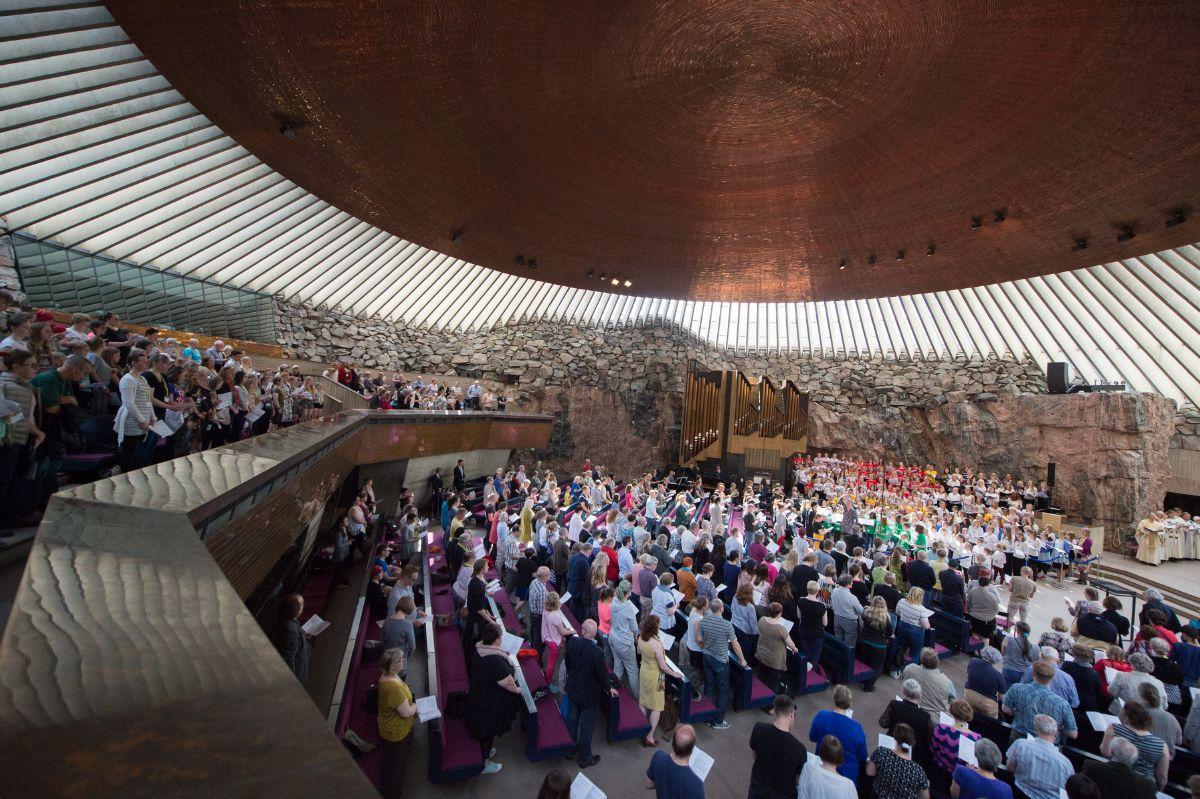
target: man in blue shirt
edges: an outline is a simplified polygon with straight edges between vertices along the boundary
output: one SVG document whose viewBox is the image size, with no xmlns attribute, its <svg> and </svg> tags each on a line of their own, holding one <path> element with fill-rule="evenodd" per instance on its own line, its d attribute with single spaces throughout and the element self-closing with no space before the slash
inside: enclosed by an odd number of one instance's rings
<svg viewBox="0 0 1200 799">
<path fill-rule="evenodd" d="M 1002 708 L 1006 714 L 1013 716 L 1013 732 L 1011 738 L 1015 741 L 1035 732 L 1034 717 L 1040 715 L 1049 716 L 1056 724 L 1056 732 L 1060 731 L 1068 738 L 1075 739 L 1078 733 L 1074 715 L 1067 700 L 1051 691 L 1049 687 L 1055 672 L 1051 664 L 1043 659 L 1033 665 L 1033 682 L 1013 685 L 1004 696 Z"/>
<path fill-rule="evenodd" d="M 669 755 L 662 750 L 655 751 L 646 774 L 645 788 L 656 791 L 656 799 L 705 799 L 704 783 L 689 765 L 695 745 L 695 730 L 689 723 L 677 726 L 672 742 L 672 751 Z"/>
<path fill-rule="evenodd" d="M 1074 679 L 1060 669 L 1058 665 L 1059 657 L 1059 651 L 1053 647 L 1045 646 L 1040 648 L 1040 658 L 1038 662 L 1047 662 L 1053 669 L 1054 675 L 1049 686 L 1052 692 L 1066 700 L 1072 709 L 1079 707 L 1079 700 L 1078 691 Z M 1028 666 L 1020 682 L 1030 684 L 1033 680 L 1033 670 L 1035 663 Z"/>
<path fill-rule="evenodd" d="M 839 685 L 834 689 L 833 696 L 835 710 L 820 710 L 814 716 L 810 725 L 809 740 L 818 744 L 828 735 L 832 735 L 841 742 L 844 754 L 844 761 L 837 769 L 837 773 L 856 783 L 861 766 L 868 756 L 865 734 L 862 725 L 851 718 L 852 691 L 846 685 Z"/>
</svg>

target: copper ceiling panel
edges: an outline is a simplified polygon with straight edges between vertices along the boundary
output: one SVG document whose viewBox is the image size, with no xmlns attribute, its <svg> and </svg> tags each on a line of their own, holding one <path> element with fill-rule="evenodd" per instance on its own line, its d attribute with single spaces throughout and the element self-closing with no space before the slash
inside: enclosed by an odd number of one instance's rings
<svg viewBox="0 0 1200 799">
<path fill-rule="evenodd" d="M 191 102 L 255 155 L 319 197 L 394 234 L 474 263 L 568 285 L 651 296 L 730 301 L 845 299 L 967 287 L 1117 260 L 1198 240 L 1196 217 L 1168 229 L 1172 210 L 1200 207 L 1200 3 L 1189 0 L 1150 2 L 845 0 L 481 2 L 112 0 L 106 5 L 143 51 Z M 1119 243 L 1115 231 L 1128 223 L 1137 236 Z M 294 140 L 279 135 L 281 120 L 297 129 Z M 538 262 L 536 271 L 515 262 L 518 254 Z"/>
</svg>

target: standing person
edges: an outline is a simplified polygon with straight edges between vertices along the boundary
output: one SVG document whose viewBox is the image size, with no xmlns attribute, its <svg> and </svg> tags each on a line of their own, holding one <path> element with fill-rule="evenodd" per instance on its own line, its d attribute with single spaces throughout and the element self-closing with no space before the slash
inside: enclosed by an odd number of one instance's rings
<svg viewBox="0 0 1200 799">
<path fill-rule="evenodd" d="M 838 773 L 852 782 L 857 782 L 860 770 L 868 755 L 866 745 L 865 732 L 861 724 L 852 718 L 853 693 L 847 685 L 837 685 L 833 692 L 834 710 L 820 710 L 813 716 L 809 732 L 809 740 L 815 743 L 823 740 L 828 736 L 833 736 L 841 743 L 843 752 L 843 761 L 837 768 Z"/>
<path fill-rule="evenodd" d="M 930 618 L 933 614 L 932 610 L 924 606 L 924 590 L 914 587 L 908 593 L 906 597 L 897 603 L 897 623 L 896 627 L 897 649 L 897 666 L 901 661 L 901 654 L 907 648 L 911 663 L 917 663 L 925 640 L 925 630 L 930 629 Z M 899 679 L 900 673 L 898 667 L 892 676 Z"/>
<path fill-rule="evenodd" d="M 565 637 L 574 634 L 574 630 L 566 621 L 562 613 L 558 593 L 552 591 L 547 594 L 544 604 L 541 627 L 541 638 L 547 654 L 547 663 L 545 673 L 545 678 L 551 685 L 551 691 L 557 691 L 560 684 L 556 680 L 556 674 L 559 663 L 559 653 Z"/>
<path fill-rule="evenodd" d="M 637 618 L 637 609 L 630 599 L 630 584 L 626 581 L 622 581 L 617 586 L 614 599 L 609 612 L 610 620 L 609 646 L 613 661 L 613 673 L 618 681 L 625 680 L 634 699 L 640 699 L 640 681 L 636 655 L 637 650 L 636 643 L 639 633 Z"/>
<path fill-rule="evenodd" d="M 747 664 L 730 622 L 723 617 L 723 603 L 718 599 L 710 603 L 711 611 L 697 626 L 696 637 L 704 652 L 706 690 L 710 692 L 717 709 L 717 717 L 709 724 L 714 730 L 727 730 L 730 725 L 724 718 L 725 709 L 729 693 L 729 649 L 733 650 L 742 667 L 746 668 Z"/>
<path fill-rule="evenodd" d="M 469 735 L 479 741 L 485 759 L 484 774 L 493 774 L 501 770 L 502 765 L 492 760 L 495 750 L 492 745 L 495 738 L 509 730 L 516 715 L 521 689 L 515 678 L 515 672 L 507 654 L 500 644 L 502 632 L 498 625 L 490 624 L 484 628 L 480 642 L 476 645 L 474 665 L 470 670 L 466 720 Z"/>
<path fill-rule="evenodd" d="M 862 688 L 864 692 L 873 692 L 879 675 L 885 667 L 886 654 L 894 632 L 894 627 L 884 597 L 876 596 L 870 600 L 871 604 L 863 610 L 860 640 L 863 661 L 876 672 L 875 676 L 863 682 Z"/>
<path fill-rule="evenodd" d="M 865 766 L 865 773 L 874 779 L 872 786 L 875 797 L 879 799 L 929 799 L 929 780 L 924 768 L 912 760 L 916 737 L 914 731 L 908 724 L 898 724 L 893 729 L 891 735 L 895 742 L 891 750 L 882 746 L 875 749 Z"/>
<path fill-rule="evenodd" d="M 280 625 L 277 629 L 275 637 L 276 646 L 288 667 L 295 675 L 299 682 L 303 685 L 307 682 L 311 649 L 311 641 L 303 630 L 298 618 L 304 610 L 304 597 L 299 594 L 292 594 L 285 597 L 279 605 Z"/>
<path fill-rule="evenodd" d="M 437 512 L 439 503 L 443 496 L 444 481 L 442 475 L 442 471 L 441 467 L 436 467 L 428 479 L 431 495 L 431 514 Z M 446 519 L 446 515 L 443 511 L 443 526 L 445 525 Z"/>
<path fill-rule="evenodd" d="M 638 700 L 650 723 L 650 729 L 642 741 L 643 746 L 654 747 L 659 743 L 654 737 L 662 711 L 665 709 L 665 675 L 669 674 L 683 680 L 683 675 L 672 668 L 666 661 L 662 643 L 658 637 L 660 622 L 658 615 L 649 614 L 643 619 L 637 645 L 637 650 L 641 660 Z"/>
<path fill-rule="evenodd" d="M 453 485 L 455 493 L 462 493 L 465 487 L 465 474 L 464 459 L 458 459 L 453 471 Z"/>
<path fill-rule="evenodd" d="M 564 648 L 564 658 L 566 673 L 565 692 L 568 699 L 568 727 L 576 746 L 580 769 L 596 765 L 600 760 L 600 755 L 593 755 L 591 746 L 598 704 L 607 693 L 616 696 L 618 692 L 608 687 L 608 672 L 604 662 L 604 656 L 596 642 L 597 626 L 595 621 L 589 619 L 582 622 L 580 635 L 569 637 Z"/>
<path fill-rule="evenodd" d="M 1111 725 L 1105 730 L 1100 746 L 1100 753 L 1106 757 L 1112 757 L 1114 740 L 1122 739 L 1134 744 L 1138 756 L 1130 766 L 1134 772 L 1156 783 L 1159 791 L 1166 787 L 1170 758 L 1169 748 L 1164 740 L 1152 732 L 1153 718 L 1146 706 L 1137 700 L 1127 700 L 1121 710 L 1119 722 Z"/>
<path fill-rule="evenodd" d="M 790 694 L 787 682 L 787 661 L 789 652 L 794 653 L 798 651 L 790 637 L 786 628 L 782 623 L 782 604 L 772 601 L 768 606 L 766 615 L 759 619 L 759 636 L 755 657 L 764 673 L 765 682 L 778 694 Z"/>
<path fill-rule="evenodd" d="M 796 601 L 798 620 L 798 647 L 803 654 L 806 661 L 817 673 L 821 673 L 820 658 L 822 652 L 828 612 L 828 607 L 818 597 L 820 585 L 816 580 L 810 580 L 805 587 L 805 595 Z"/>
<path fill-rule="evenodd" d="M 101 335 L 105 342 L 119 350 L 120 354 L 120 366 L 125 367 L 128 363 L 132 354 L 133 342 L 126 330 L 119 328 L 120 318 L 116 313 L 111 311 L 103 314 L 103 331 Z"/>
<path fill-rule="evenodd" d="M 655 752 L 650 762 L 646 775 L 645 788 L 655 792 L 656 799 L 705 799 L 704 784 L 689 765 L 695 745 L 695 730 L 690 724 L 682 724 L 677 727 L 672 740 L 671 754 L 661 751 Z"/>
<path fill-rule="evenodd" d="M 811 764 L 802 770 L 797 793 L 798 799 L 857 799 L 858 795 L 855 783 L 840 774 L 838 770 L 844 760 L 843 747 L 837 738 L 832 735 L 826 735 L 821 741 L 818 748 L 819 763 Z"/>
<path fill-rule="evenodd" d="M 830 601 L 834 616 L 834 636 L 849 649 L 852 655 L 856 648 L 858 637 L 860 617 L 864 608 L 859 600 L 850 589 L 853 580 L 849 574 L 843 574 L 838 578 L 837 586 L 831 593 Z"/>
<path fill-rule="evenodd" d="M 378 683 L 377 725 L 382 744 L 381 780 L 385 799 L 397 799 L 401 796 L 406 773 L 415 715 L 417 711 L 412 691 L 400 676 L 406 669 L 406 660 L 401 649 L 388 649 L 383 652 L 380 659 L 381 674 Z"/>
<path fill-rule="evenodd" d="M 148 358 L 145 352 L 139 349 L 128 352 L 129 370 L 119 381 L 121 404 L 114 421 L 120 448 L 120 465 L 122 472 L 132 471 L 145 465 L 137 462 L 137 455 L 151 425 L 155 420 L 151 398 L 152 392 L 142 373 L 148 368 Z"/>
<path fill-rule="evenodd" d="M 807 758 L 807 749 L 792 733 L 796 715 L 796 708 L 793 699 L 786 695 L 777 695 L 772 706 L 773 718 L 771 722 L 759 722 L 754 725 L 750 737 L 749 744 L 754 756 L 750 784 L 749 799 L 794 799 L 797 794 L 797 786 Z"/>
<path fill-rule="evenodd" d="M 7 371 L 0 375 L 0 398 L 4 400 L 5 420 L 9 428 L 8 441 L 0 444 L 0 527 L 5 528 L 37 524 L 42 516 L 32 507 L 29 474 L 37 458 L 36 451 L 46 437 L 37 424 L 37 391 L 29 382 L 36 374 L 36 365 L 32 354 L 24 350 L 14 350 L 2 354 Z"/>
<path fill-rule="evenodd" d="M 1027 566 L 1021 568 L 1019 576 L 1015 576 L 1010 582 L 1010 595 L 1008 605 L 1008 614 L 1011 621 L 1027 621 L 1029 603 L 1037 591 L 1037 587 L 1033 577 L 1033 569 Z"/>
</svg>

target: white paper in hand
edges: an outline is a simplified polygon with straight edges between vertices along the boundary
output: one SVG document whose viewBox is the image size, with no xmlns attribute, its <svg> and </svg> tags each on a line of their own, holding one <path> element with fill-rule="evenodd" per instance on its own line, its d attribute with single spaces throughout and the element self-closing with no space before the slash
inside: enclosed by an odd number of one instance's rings
<svg viewBox="0 0 1200 799">
<path fill-rule="evenodd" d="M 978 766 L 975 753 L 975 741 L 965 735 L 960 735 L 959 740 L 958 755 L 958 759 L 970 766 Z"/>
<path fill-rule="evenodd" d="M 791 631 L 795 623 L 782 617 L 778 619 L 779 624 L 783 627 L 786 634 L 790 634 Z"/>
<path fill-rule="evenodd" d="M 579 772 L 571 784 L 569 797 L 572 799 L 606 799 L 606 794 L 587 778 L 583 772 Z"/>
<path fill-rule="evenodd" d="M 522 647 L 524 642 L 522 638 L 509 632 L 504 632 L 502 639 L 502 648 L 509 654 L 515 656 Z"/>
<path fill-rule="evenodd" d="M 479 544 L 474 547 L 473 553 L 477 560 L 486 557 L 486 551 L 483 544 Z"/>
<path fill-rule="evenodd" d="M 943 712 L 939 712 L 939 721 L 940 723 L 948 726 L 953 727 L 955 722 L 953 717 L 949 713 Z"/>
<path fill-rule="evenodd" d="M 1086 716 L 1095 731 L 1103 733 L 1110 725 L 1117 723 L 1120 720 L 1114 716 L 1093 711 L 1087 711 Z"/>
<path fill-rule="evenodd" d="M 695 746 L 689 764 L 691 768 L 702 781 L 705 781 L 708 774 L 715 761 L 712 757 L 699 748 Z"/>
<path fill-rule="evenodd" d="M 420 698 L 416 702 L 419 719 L 422 723 L 441 717 L 440 709 L 438 708 L 436 696 L 432 695 Z"/>
<path fill-rule="evenodd" d="M 561 605 L 567 604 L 571 598 L 571 595 L 568 591 L 560 596 L 559 600 Z"/>
<path fill-rule="evenodd" d="M 658 638 L 662 643 L 664 650 L 670 650 L 673 646 L 675 642 L 675 637 L 661 630 L 658 633 Z"/>
<path fill-rule="evenodd" d="M 157 420 L 151 425 L 150 429 L 161 437 L 166 438 L 172 435 L 174 431 L 170 427 L 164 420 Z"/>
<path fill-rule="evenodd" d="M 256 421 L 264 415 L 265 411 L 260 407 L 250 410 L 246 415 L 245 420 L 252 423 Z"/>
<path fill-rule="evenodd" d="M 767 544 L 765 548 L 768 553 L 774 555 L 779 550 L 779 546 L 773 541 Z"/>
<path fill-rule="evenodd" d="M 1105 667 L 1105 674 L 1107 685 L 1111 688 L 1118 674 L 1118 672 L 1112 667 Z"/>
<path fill-rule="evenodd" d="M 717 594 L 719 594 L 725 591 L 727 587 L 725 584 L 721 584 L 716 586 L 715 590 Z"/>
<path fill-rule="evenodd" d="M 677 606 L 682 604 L 686 598 L 683 593 L 676 589 L 672 589 L 672 595 L 674 599 Z"/>
<path fill-rule="evenodd" d="M 316 636 L 331 626 L 331 623 L 324 620 L 318 615 L 314 615 L 308 619 L 302 627 L 302 631 L 311 636 Z"/>
<path fill-rule="evenodd" d="M 217 394 L 218 404 L 217 409 L 220 410 L 230 408 L 232 404 L 232 394 L 228 393 Z"/>
<path fill-rule="evenodd" d="M 896 745 L 896 740 L 891 736 L 880 732 L 878 740 L 878 746 L 884 748 L 891 750 L 895 749 Z"/>
</svg>

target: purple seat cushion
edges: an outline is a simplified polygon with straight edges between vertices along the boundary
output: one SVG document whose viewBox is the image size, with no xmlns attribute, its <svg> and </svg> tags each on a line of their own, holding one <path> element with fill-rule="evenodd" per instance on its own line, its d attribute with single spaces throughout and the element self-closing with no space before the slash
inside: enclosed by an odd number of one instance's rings
<svg viewBox="0 0 1200 799">
<path fill-rule="evenodd" d="M 987 644 L 986 640 L 979 636 L 972 633 L 969 637 L 969 646 L 974 647 L 982 647 Z"/>
<path fill-rule="evenodd" d="M 643 729 L 648 731 L 649 724 L 638 703 L 629 692 L 627 688 L 622 687 L 618 696 L 619 718 L 617 727 L 622 732 Z"/>
<path fill-rule="evenodd" d="M 951 650 L 947 647 L 939 643 L 935 644 L 935 650 L 940 657 L 944 657 L 951 654 Z"/>
<path fill-rule="evenodd" d="M 1007 629 L 1012 625 L 1012 621 L 1010 619 L 998 616 L 996 619 L 997 626 L 1003 629 Z"/>
<path fill-rule="evenodd" d="M 442 657 L 440 652 L 437 661 L 437 666 L 439 682 L 444 681 L 448 682 L 455 681 L 467 681 L 469 676 L 466 665 L 462 658 L 454 658 Z"/>
<path fill-rule="evenodd" d="M 752 678 L 751 685 L 750 699 L 753 701 L 775 696 L 775 692 L 773 691 L 760 680 L 756 678 Z"/>
<path fill-rule="evenodd" d="M 806 671 L 805 685 L 809 688 L 816 688 L 828 685 L 828 680 L 817 670 Z"/>
<path fill-rule="evenodd" d="M 469 735 L 464 720 L 444 717 L 442 721 L 442 739 L 443 743 L 442 760 L 442 768 L 447 770 L 477 767 L 483 767 L 483 756 L 480 743 Z"/>
<path fill-rule="evenodd" d="M 701 694 L 700 698 L 691 700 L 690 708 L 692 713 L 701 713 L 716 710 L 716 706 L 707 695 Z"/>
<path fill-rule="evenodd" d="M 854 660 L 853 673 L 855 677 L 871 673 L 874 669 L 862 662 L 857 660 Z"/>
<path fill-rule="evenodd" d="M 538 714 L 538 731 L 536 747 L 540 750 L 565 746 L 571 746 L 573 742 L 554 696 L 550 695 L 543 698 L 536 703 Z"/>
</svg>

